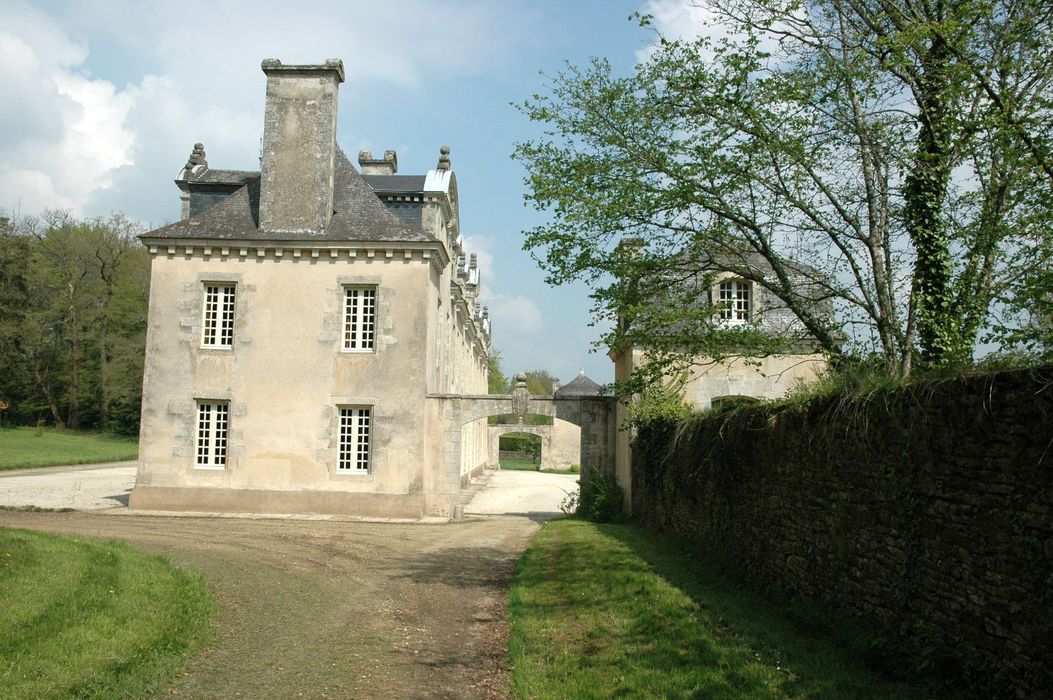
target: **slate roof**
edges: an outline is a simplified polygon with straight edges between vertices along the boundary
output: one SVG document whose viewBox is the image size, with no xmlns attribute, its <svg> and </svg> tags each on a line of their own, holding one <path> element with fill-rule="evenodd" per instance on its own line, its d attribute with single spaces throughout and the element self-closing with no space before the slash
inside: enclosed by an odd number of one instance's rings
<svg viewBox="0 0 1053 700">
<path fill-rule="evenodd" d="M 260 176 L 259 171 L 221 170 L 207 169 L 199 175 L 189 180 L 193 184 L 245 184 L 254 179 L 258 180 Z"/>
<path fill-rule="evenodd" d="M 230 240 L 419 242 L 435 240 L 420 229 L 409 226 L 389 211 L 338 147 L 335 159 L 334 196 L 334 215 L 325 230 L 320 233 L 293 231 L 267 231 L 259 229 L 260 173 L 247 171 L 215 171 L 218 185 L 226 177 L 241 177 L 244 184 L 229 195 L 226 199 L 199 215 L 146 233 L 141 237 L 148 239 L 207 239 Z M 195 183 L 208 178 L 207 170 Z"/>
<path fill-rule="evenodd" d="M 385 193 L 422 193 L 427 176 L 423 175 L 362 175 L 363 180 L 372 187 L 373 191 Z"/>
<path fill-rule="evenodd" d="M 582 370 L 574 380 L 556 390 L 555 396 L 598 396 L 603 394 L 603 386 L 588 378 Z"/>
</svg>

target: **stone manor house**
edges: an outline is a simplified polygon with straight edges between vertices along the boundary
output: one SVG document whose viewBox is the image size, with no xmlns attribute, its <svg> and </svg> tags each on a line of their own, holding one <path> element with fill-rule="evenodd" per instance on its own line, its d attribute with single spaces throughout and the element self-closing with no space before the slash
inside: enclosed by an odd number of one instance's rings
<svg viewBox="0 0 1053 700">
<path fill-rule="evenodd" d="M 388 150 L 381 159 L 360 152 L 357 171 L 336 143 L 337 94 L 345 72 L 339 59 L 316 65 L 288 65 L 265 59 L 266 99 L 260 172 L 210 169 L 200 143 L 176 180 L 182 200 L 182 220 L 141 236 L 151 256 L 151 285 L 138 476 L 129 505 L 141 509 L 290 513 L 307 512 L 409 517 L 448 514 L 463 484 L 487 464 L 489 434 L 485 417 L 466 417 L 451 430 L 443 421 L 443 401 L 426 401 L 429 396 L 486 394 L 490 330 L 487 310 L 478 304 L 479 274 L 475 255 L 466 258 L 459 230 L 457 181 L 445 146 L 434 169 L 423 175 L 399 175 L 396 153 Z"/>
</svg>

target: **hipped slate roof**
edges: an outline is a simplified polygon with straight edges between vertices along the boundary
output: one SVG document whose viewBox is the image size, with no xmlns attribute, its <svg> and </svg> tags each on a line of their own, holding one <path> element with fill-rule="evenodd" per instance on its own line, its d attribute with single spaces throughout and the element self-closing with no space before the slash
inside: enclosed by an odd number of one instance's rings
<svg viewBox="0 0 1053 700">
<path fill-rule="evenodd" d="M 385 193 L 416 193 L 423 192 L 426 179 L 426 175 L 362 175 L 363 180 L 372 187 L 373 191 Z"/>
<path fill-rule="evenodd" d="M 556 396 L 598 396 L 603 394 L 603 387 L 599 384 L 587 377 L 582 370 L 576 378 L 567 384 L 559 388 L 555 393 Z"/>
<path fill-rule="evenodd" d="M 259 229 L 260 176 L 258 172 L 236 171 L 217 171 L 216 179 L 210 178 L 207 171 L 192 182 L 229 182 L 234 177 L 245 183 L 226 198 L 200 215 L 148 232 L 142 238 L 159 239 L 190 239 L 304 241 L 343 241 L 414 242 L 434 240 L 431 236 L 402 222 L 388 210 L 354 168 L 341 149 L 337 148 L 335 162 L 333 217 L 324 231 L 319 233 L 298 231 L 267 231 Z"/>
</svg>

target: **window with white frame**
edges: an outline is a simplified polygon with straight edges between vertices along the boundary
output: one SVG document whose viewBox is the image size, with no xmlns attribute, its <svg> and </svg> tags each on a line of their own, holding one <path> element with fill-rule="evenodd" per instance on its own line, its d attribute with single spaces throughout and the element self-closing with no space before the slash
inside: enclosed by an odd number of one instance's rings
<svg viewBox="0 0 1053 700">
<path fill-rule="evenodd" d="M 205 468 L 223 468 L 227 465 L 229 417 L 229 402 L 223 401 L 210 401 L 202 400 L 197 402 L 195 466 Z"/>
<path fill-rule="evenodd" d="M 733 324 L 747 322 L 750 318 L 750 288 L 749 283 L 741 280 L 726 280 L 720 282 L 718 288 L 718 302 L 720 306 L 720 320 Z"/>
<path fill-rule="evenodd" d="M 373 351 L 375 342 L 376 310 L 376 287 L 345 287 L 344 294 L 343 332 L 342 349 L 346 351 Z"/>
<path fill-rule="evenodd" d="M 236 286 L 232 284 L 220 284 L 206 283 L 204 297 L 202 347 L 230 348 L 233 344 L 235 304 L 235 294 Z"/>
<path fill-rule="evenodd" d="M 369 472 L 370 460 L 371 430 L 371 407 L 340 407 L 339 437 L 339 449 L 337 470 L 341 472 L 365 474 Z"/>
</svg>

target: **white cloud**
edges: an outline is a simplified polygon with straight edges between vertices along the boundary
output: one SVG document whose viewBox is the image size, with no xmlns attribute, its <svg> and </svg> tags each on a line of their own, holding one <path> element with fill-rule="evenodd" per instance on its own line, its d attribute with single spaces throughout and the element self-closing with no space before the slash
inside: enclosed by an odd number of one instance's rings
<svg viewBox="0 0 1053 700">
<path fill-rule="evenodd" d="M 44 14 L 29 7 L 0 6 L 0 92 L 15 98 L 3 100 L 8 105 L 0 115 L 4 136 L 0 144 L 0 182 L 4 195 L 17 201 L 0 202 L 0 206 L 20 204 L 24 211 L 34 212 L 44 208 L 80 209 L 94 190 L 109 186 L 112 170 L 130 163 L 135 136 L 125 122 L 138 90 L 135 86 L 120 91 L 109 81 L 88 79 L 78 68 L 87 56 L 87 50 L 72 40 Z"/>
<path fill-rule="evenodd" d="M 704 1 L 696 0 L 648 0 L 640 10 L 642 14 L 652 15 L 652 25 L 658 34 L 670 40 L 692 41 L 704 35 L 713 36 L 717 33 L 723 34 L 722 30 L 713 23 L 713 14 Z M 651 44 L 636 51 L 637 62 L 645 62 L 655 50 L 655 44 Z"/>
<path fill-rule="evenodd" d="M 490 307 L 490 315 L 495 328 L 495 333 L 500 332 L 503 337 L 513 339 L 536 333 L 542 330 L 543 326 L 542 314 L 536 302 L 527 297 L 519 295 L 512 295 L 492 294 L 489 298 L 482 301 Z"/>
<path fill-rule="evenodd" d="M 544 328 L 543 318 L 539 305 L 533 300 L 523 295 L 508 295 L 495 292 L 490 282 L 494 273 L 494 257 L 491 251 L 496 242 L 492 237 L 481 235 L 469 235 L 465 234 L 462 241 L 467 254 L 476 253 L 481 276 L 480 303 L 489 307 L 490 315 L 496 332 L 500 332 L 501 338 L 521 340 L 527 336 L 538 333 Z"/>
<path fill-rule="evenodd" d="M 475 253 L 477 257 L 477 262 L 480 272 L 480 278 L 482 290 L 480 296 L 485 298 L 495 271 L 492 249 L 495 243 L 494 239 L 490 236 L 462 234 L 462 245 L 468 255 Z"/>
<path fill-rule="evenodd" d="M 6 199 L 0 202 L 0 209 L 12 210 L 28 214 L 37 214 L 44 208 L 63 209 L 73 209 L 75 202 L 56 191 L 51 178 L 43 172 L 16 168 L 0 163 L 0 192 Z"/>
<path fill-rule="evenodd" d="M 706 36 L 715 44 L 722 39 L 732 36 L 732 28 L 727 19 L 714 10 L 710 0 L 648 0 L 641 9 L 642 14 L 652 15 L 652 25 L 657 34 L 669 40 L 679 40 L 690 42 Z M 777 36 L 769 33 L 761 33 L 759 49 L 776 56 L 781 49 Z M 635 52 L 637 61 L 642 63 L 652 56 L 657 47 L 657 40 Z M 704 48 L 701 52 L 704 57 L 712 59 L 713 52 Z M 798 12 L 806 12 L 801 7 Z"/>
<path fill-rule="evenodd" d="M 414 89 L 432 80 L 492 71 L 503 60 L 514 61 L 514 43 L 527 37 L 528 27 L 492 3 L 471 0 L 451 7 L 422 0 L 405 0 L 395 15 L 383 4 L 263 1 L 152 3 L 146 12 L 138 0 L 96 0 L 59 5 L 51 15 L 26 3 L 0 2 L 0 94 L 16 97 L 0 101 L 0 186 L 0 207 L 20 204 L 24 212 L 36 212 L 44 208 L 69 208 L 79 215 L 117 207 L 141 218 L 157 218 L 159 211 L 178 212 L 170 182 L 198 140 L 205 144 L 210 162 L 233 168 L 255 168 L 262 125 L 263 92 L 259 61 L 274 56 L 286 63 L 314 63 L 329 57 L 343 57 L 348 80 L 343 99 L 360 100 L 362 84 L 372 80 Z"/>
</svg>

